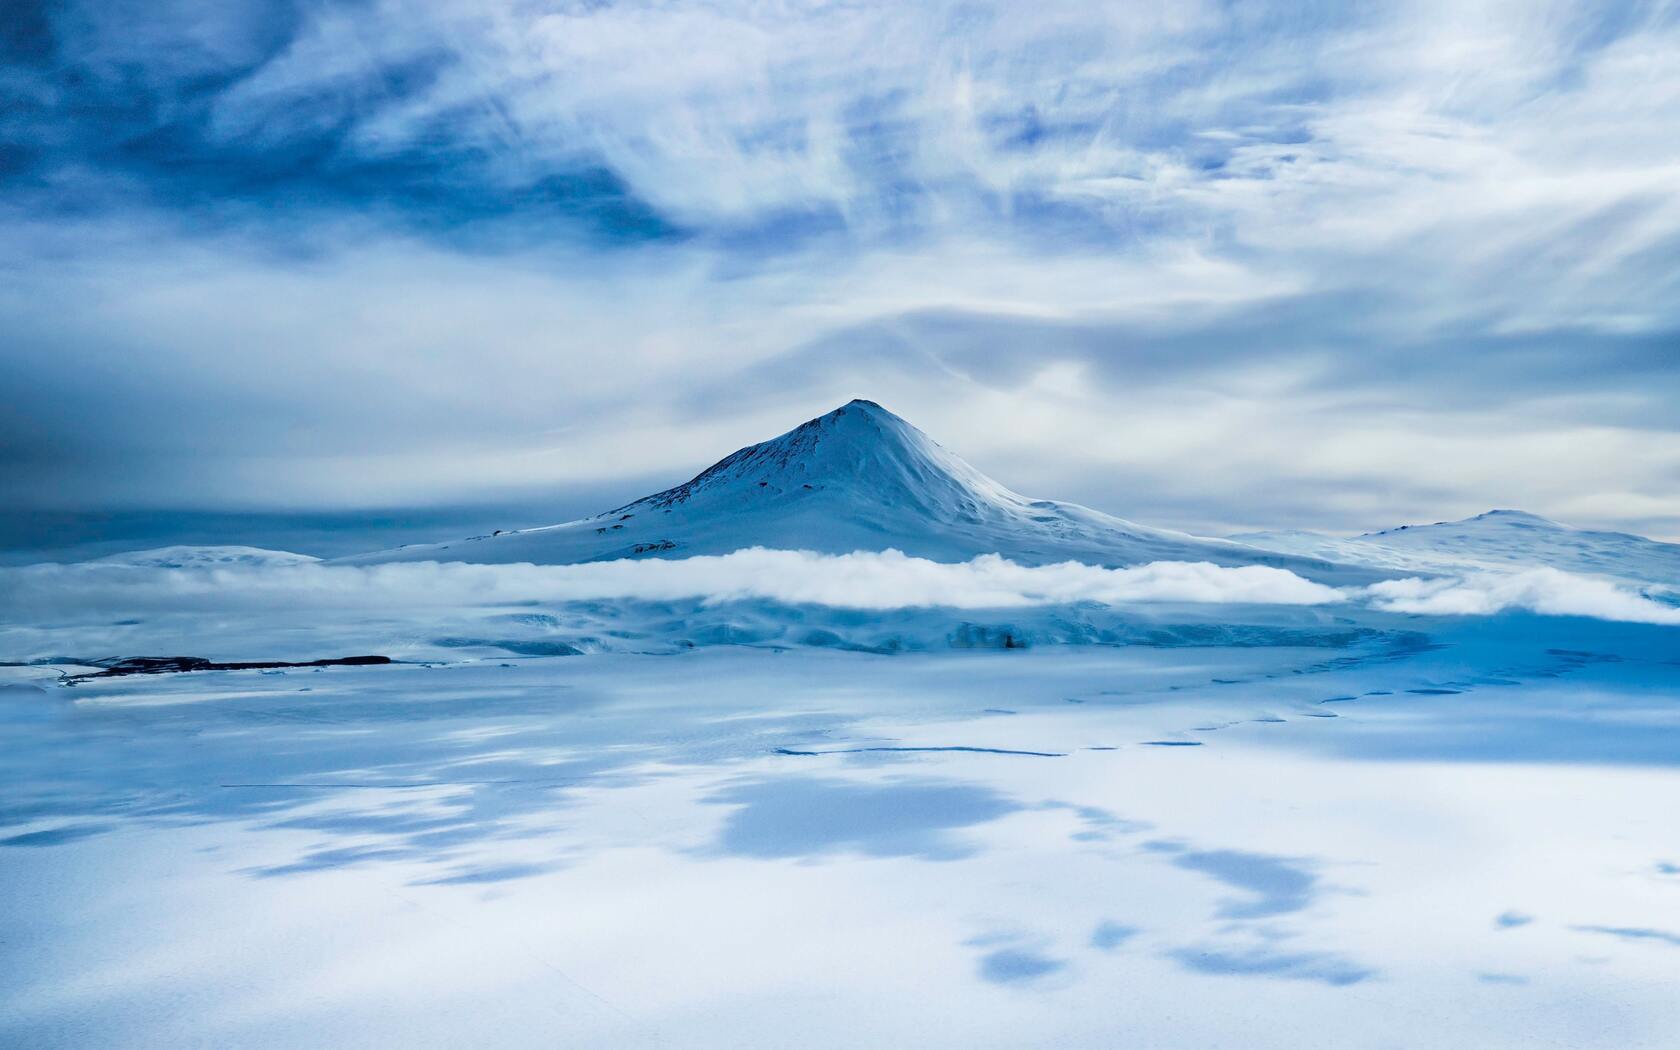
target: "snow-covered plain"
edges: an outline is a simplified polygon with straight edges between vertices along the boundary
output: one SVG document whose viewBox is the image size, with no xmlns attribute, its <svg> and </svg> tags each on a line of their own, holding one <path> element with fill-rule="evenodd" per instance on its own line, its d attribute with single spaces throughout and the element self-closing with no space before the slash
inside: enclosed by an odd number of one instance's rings
<svg viewBox="0 0 1680 1050">
<path fill-rule="evenodd" d="M 1162 532 L 1003 490 L 875 406 L 859 404 L 729 459 L 689 484 L 588 523 L 333 563 L 247 548 L 175 549 L 0 572 L 0 851 L 0 1046 L 38 1048 L 1038 1046 L 1243 1047 L 1670 1047 L 1680 1044 L 1680 625 L 1672 547 L 1494 516 L 1400 542 L 1263 539 L 1286 553 Z M 231 662 L 382 654 L 396 664 L 89 677 L 115 657 L 178 654 Z M 660 520 L 628 558 L 611 524 L 651 510 Z"/>
<path fill-rule="evenodd" d="M 1058 647 L 1019 651 L 878 654 L 718 646 L 682 654 L 480 659 L 437 665 L 112 678 L 63 687 L 39 669 L 16 669 L 1 694 L 4 798 L 0 1044 L 23 1047 L 1133 1045 L 1154 1046 L 1672 1047 L 1680 1016 L 1672 980 L 1680 955 L 1680 671 L 1672 628 L 1509 614 L 1396 623 L 1317 645 Z"/>
</svg>

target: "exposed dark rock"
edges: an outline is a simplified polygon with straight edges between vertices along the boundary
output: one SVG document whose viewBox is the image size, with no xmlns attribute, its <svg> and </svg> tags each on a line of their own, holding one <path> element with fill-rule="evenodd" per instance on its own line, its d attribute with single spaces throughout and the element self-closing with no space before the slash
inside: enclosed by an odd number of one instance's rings
<svg viewBox="0 0 1680 1050">
<path fill-rule="evenodd" d="M 90 666 L 100 666 L 102 670 L 67 677 L 64 681 L 69 682 L 92 678 L 221 670 L 259 670 L 314 667 L 387 665 L 394 662 L 388 657 L 377 655 L 361 655 L 300 662 L 262 661 L 219 662 L 200 657 L 182 656 L 117 658 L 82 662 Z"/>
</svg>

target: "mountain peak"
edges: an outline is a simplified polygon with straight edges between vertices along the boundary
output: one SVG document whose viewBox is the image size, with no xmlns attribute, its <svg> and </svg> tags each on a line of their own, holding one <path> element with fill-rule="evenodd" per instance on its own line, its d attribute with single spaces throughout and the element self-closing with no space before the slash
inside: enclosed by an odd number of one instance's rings
<svg viewBox="0 0 1680 1050">
<path fill-rule="evenodd" d="M 1467 521 L 1491 521 L 1552 526 L 1558 526 L 1558 523 L 1544 517 L 1524 511 L 1513 509 L 1494 509 L 1475 516 Z"/>
<path fill-rule="evenodd" d="M 901 429 L 919 432 L 913 425 L 876 402 L 864 399 L 854 399 L 823 415 L 814 418 L 801 426 L 842 424 L 859 425 L 872 424 L 889 427 L 894 431 Z M 789 434 L 797 432 L 800 428 L 796 428 Z"/>
<path fill-rule="evenodd" d="M 1423 531 L 1455 530 L 1481 525 L 1517 528 L 1540 528 L 1564 530 L 1568 527 L 1546 518 L 1528 512 L 1512 509 L 1493 509 L 1471 517 L 1450 521 L 1440 521 L 1425 525 L 1404 525 L 1365 534 L 1368 537 L 1388 537 Z"/>
<path fill-rule="evenodd" d="M 885 504 L 926 513 L 955 510 L 971 518 L 983 503 L 1025 504 L 1024 500 L 939 446 L 913 425 L 873 401 L 856 399 L 774 438 L 739 449 L 683 484 L 627 505 L 621 512 L 637 507 L 665 509 L 699 500 L 706 502 L 722 499 L 732 503 L 812 499 L 824 493 L 856 502 Z"/>
</svg>

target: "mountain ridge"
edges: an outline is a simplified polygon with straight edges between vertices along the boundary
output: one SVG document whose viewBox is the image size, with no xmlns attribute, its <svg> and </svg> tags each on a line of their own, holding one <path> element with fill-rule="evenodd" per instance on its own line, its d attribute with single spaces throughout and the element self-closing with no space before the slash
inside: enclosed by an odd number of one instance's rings
<svg viewBox="0 0 1680 1050">
<path fill-rule="evenodd" d="M 1680 546 L 1628 533 L 1578 528 L 1520 510 L 1496 509 L 1459 520 L 1393 527 L 1352 537 L 1340 537 L 1305 530 L 1238 533 L 1230 539 L 1283 552 L 1409 572 L 1442 573 L 1541 566 L 1644 583 L 1680 584 Z"/>
</svg>

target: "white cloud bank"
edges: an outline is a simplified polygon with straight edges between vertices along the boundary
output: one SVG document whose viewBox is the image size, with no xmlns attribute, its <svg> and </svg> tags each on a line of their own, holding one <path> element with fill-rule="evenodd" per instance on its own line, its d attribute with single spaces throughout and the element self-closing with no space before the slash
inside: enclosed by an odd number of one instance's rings
<svg viewBox="0 0 1680 1050">
<path fill-rule="evenodd" d="M 1550 615 L 1581 616 L 1614 621 L 1680 626 L 1680 608 L 1663 604 L 1633 590 L 1604 580 L 1541 567 L 1514 573 L 1484 573 L 1464 577 L 1427 580 L 1410 578 L 1382 582 L 1367 588 L 1374 607 L 1387 611 L 1435 615 L 1489 615 L 1512 608 Z"/>
<path fill-rule="evenodd" d="M 148 610 L 249 612 L 342 609 L 394 612 L 551 602 L 634 600 L 723 602 L 753 600 L 878 611 L 912 608 L 998 609 L 1090 602 L 1119 606 L 1152 603 L 1291 605 L 1362 603 L 1380 611 L 1432 615 L 1491 615 L 1508 609 L 1660 625 L 1680 625 L 1680 609 L 1609 581 L 1544 568 L 1452 578 L 1391 580 L 1363 588 L 1335 589 L 1279 568 L 1165 561 L 1114 570 L 1075 562 L 1029 567 L 990 554 L 962 563 L 938 563 L 892 550 L 838 555 L 753 548 L 726 555 L 567 565 L 489 565 L 433 562 L 356 566 L 289 560 L 290 555 L 217 562 L 183 556 L 178 548 L 167 561 L 151 558 L 0 569 L 0 617 L 14 623 L 38 623 L 73 614 L 119 615 Z"/>
<path fill-rule="evenodd" d="M 1343 600 L 1343 593 L 1280 569 L 1262 566 L 1227 568 L 1207 563 L 1161 562 L 1115 570 L 1072 562 L 1031 568 L 989 554 L 964 563 L 939 563 L 890 551 L 832 555 L 754 548 L 720 556 L 548 566 L 435 563 L 352 566 L 311 563 L 174 568 L 117 564 L 41 565 L 2 571 L 10 609 L 42 614 L 71 609 L 123 610 L 144 607 L 330 607 L 411 608 L 544 601 L 703 599 L 709 603 L 753 599 L 876 610 L 920 607 L 1003 608 L 1091 601 L 1109 604 L 1164 602 L 1311 605 Z"/>
</svg>

